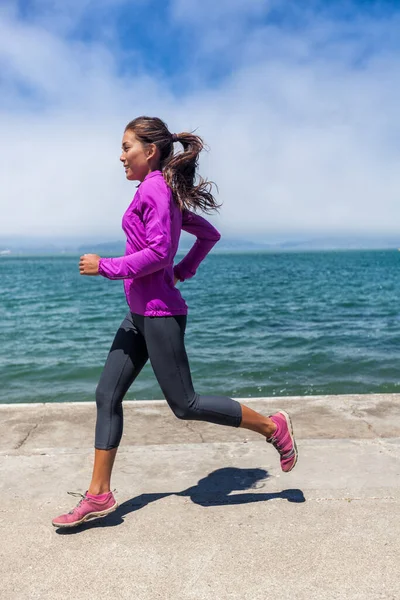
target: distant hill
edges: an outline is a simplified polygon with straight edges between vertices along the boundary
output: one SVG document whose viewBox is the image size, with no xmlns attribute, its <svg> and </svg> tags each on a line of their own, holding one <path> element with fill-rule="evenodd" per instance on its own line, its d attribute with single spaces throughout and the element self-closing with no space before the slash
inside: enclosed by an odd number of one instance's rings
<svg viewBox="0 0 400 600">
<path fill-rule="evenodd" d="M 332 237 L 301 240 L 295 240 L 271 243 L 271 242 L 254 241 L 243 239 L 223 237 L 214 248 L 213 252 L 240 252 L 263 251 L 294 251 L 372 249 L 394 249 L 400 247 L 400 234 L 398 238 L 363 238 L 359 237 L 349 238 L 338 238 Z M 105 243 L 81 245 L 77 250 L 82 253 L 91 252 L 101 255 L 120 255 L 124 254 L 125 248 L 124 242 L 106 242 Z M 192 246 L 194 242 L 193 236 L 187 235 L 183 235 L 180 240 L 179 251 L 183 252 L 189 250 Z"/>
<path fill-rule="evenodd" d="M 386 237 L 382 236 L 370 237 L 352 236 L 340 237 L 323 237 L 312 239 L 295 239 L 277 242 L 244 239 L 224 236 L 216 246 L 213 252 L 240 252 L 263 251 L 302 251 L 368 249 L 397 249 L 400 245 L 400 233 L 399 236 Z M 49 255 L 94 253 L 104 256 L 114 256 L 123 255 L 125 251 L 125 242 L 122 240 L 98 242 L 88 241 L 84 243 L 65 240 L 52 241 L 17 238 L 0 238 L 0 256 L 25 255 Z M 187 233 L 183 233 L 180 241 L 179 252 L 187 252 L 194 243 L 194 238 Z"/>
<path fill-rule="evenodd" d="M 115 242 L 106 242 L 97 244 L 89 243 L 78 247 L 77 250 L 80 254 L 87 253 L 93 253 L 101 255 L 123 255 L 125 251 L 125 246 L 124 242 L 117 241 Z"/>
<path fill-rule="evenodd" d="M 258 243 L 245 240 L 231 239 L 226 239 L 222 238 L 216 246 L 214 251 L 240 251 L 265 250 L 270 248 L 270 244 Z M 106 242 L 108 243 L 90 244 L 79 246 L 78 251 L 83 253 L 86 252 L 92 252 L 101 255 L 111 254 L 114 255 L 119 255 L 124 254 L 125 246 L 123 242 Z M 191 248 L 195 241 L 194 236 L 182 237 L 179 246 L 179 251 L 187 251 Z"/>
<path fill-rule="evenodd" d="M 289 241 L 278 244 L 279 249 L 294 250 L 342 250 L 395 249 L 400 246 L 400 235 L 394 238 L 366 237 L 331 237 L 294 241 Z"/>
</svg>

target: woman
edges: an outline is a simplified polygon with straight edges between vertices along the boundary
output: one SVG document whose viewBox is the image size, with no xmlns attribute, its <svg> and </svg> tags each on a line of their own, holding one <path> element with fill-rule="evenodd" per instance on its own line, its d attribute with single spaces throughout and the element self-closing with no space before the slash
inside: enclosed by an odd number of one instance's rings
<svg viewBox="0 0 400 600">
<path fill-rule="evenodd" d="M 80 275 L 94 276 L 99 275 L 111 279 L 123 279 L 129 311 L 116 334 L 96 391 L 97 417 L 95 437 L 95 457 L 92 479 L 87 492 L 72 511 L 53 520 L 55 527 L 74 527 L 92 518 L 104 516 L 118 507 L 110 488 L 111 474 L 123 427 L 122 399 L 149 358 L 159 384 L 170 407 L 179 419 L 207 421 L 217 424 L 245 428 L 259 433 L 279 451 L 282 471 L 289 472 L 296 465 L 297 453 L 290 417 L 283 410 L 266 417 L 228 397 L 200 396 L 194 391 L 184 341 L 187 313 L 187 306 L 175 284 L 194 276 L 200 263 L 219 239 L 220 235 L 212 225 L 191 210 L 213 211 L 219 207 L 211 192 L 211 184 L 201 179 L 196 186 L 195 181 L 199 154 L 203 148 L 202 139 L 190 133 L 171 134 L 163 121 L 157 118 L 139 117 L 128 124 L 123 135 L 121 160 L 128 180 L 141 182 L 131 204 L 124 215 L 122 225 L 127 238 L 126 254 L 118 258 L 103 258 L 89 253 L 80 258 Z M 173 266 L 182 229 L 196 236 L 196 243 L 180 263 Z M 174 142 L 182 143 L 183 152 L 174 155 Z"/>
</svg>

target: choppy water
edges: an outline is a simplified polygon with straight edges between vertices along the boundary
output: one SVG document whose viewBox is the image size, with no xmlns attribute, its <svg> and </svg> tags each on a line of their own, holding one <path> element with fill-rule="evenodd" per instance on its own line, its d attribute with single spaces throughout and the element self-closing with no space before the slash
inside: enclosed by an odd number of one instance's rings
<svg viewBox="0 0 400 600">
<path fill-rule="evenodd" d="M 396 251 L 353 251 L 349 252 L 212 254 L 204 262 L 195 278 L 179 285 L 190 309 L 186 340 L 195 386 L 199 393 L 228 394 L 236 397 L 383 392 L 400 392 L 400 253 Z M 127 309 L 121 283 L 98 278 L 80 277 L 76 257 L 5 257 L 0 260 L 0 402 L 82 401 L 93 400 L 95 387 L 115 332 Z M 150 367 L 146 366 L 128 394 L 129 399 L 157 399 L 162 397 Z"/>
</svg>

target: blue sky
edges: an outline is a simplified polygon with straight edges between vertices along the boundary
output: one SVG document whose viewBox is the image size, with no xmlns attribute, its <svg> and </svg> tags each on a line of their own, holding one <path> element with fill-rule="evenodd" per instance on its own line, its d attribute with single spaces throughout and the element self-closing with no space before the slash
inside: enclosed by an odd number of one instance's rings
<svg viewBox="0 0 400 600">
<path fill-rule="evenodd" d="M 214 221 L 225 234 L 268 239 L 277 236 L 396 232 L 400 213 L 400 116 L 400 2 L 330 2 L 279 0 L 129 0 L 39 0 L 5 2 L 0 7 L 0 123 L 3 134 L 0 165 L 2 182 L 0 236 L 11 235 L 119 238 L 121 216 L 135 189 L 125 181 L 117 159 L 124 124 L 140 113 L 161 116 L 174 131 L 197 129 L 211 148 L 201 161 L 201 172 L 218 183 L 224 208 Z"/>
</svg>

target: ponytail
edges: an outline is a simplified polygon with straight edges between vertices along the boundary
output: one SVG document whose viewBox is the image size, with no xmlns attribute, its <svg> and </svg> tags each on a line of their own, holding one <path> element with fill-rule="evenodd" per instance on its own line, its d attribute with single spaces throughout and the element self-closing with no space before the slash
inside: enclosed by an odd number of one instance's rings
<svg viewBox="0 0 400 600">
<path fill-rule="evenodd" d="M 140 141 L 144 144 L 155 144 L 160 152 L 160 165 L 165 181 L 171 189 L 176 202 L 181 209 L 198 210 L 208 213 L 215 211 L 220 207 L 212 193 L 213 183 L 199 177 L 196 183 L 199 154 L 204 148 L 203 140 L 199 136 L 184 132 L 177 134 L 171 134 L 166 125 L 161 119 L 142 116 L 135 119 L 127 125 L 126 130 L 132 130 Z M 180 142 L 183 147 L 183 152 L 174 153 L 173 143 Z"/>
</svg>

